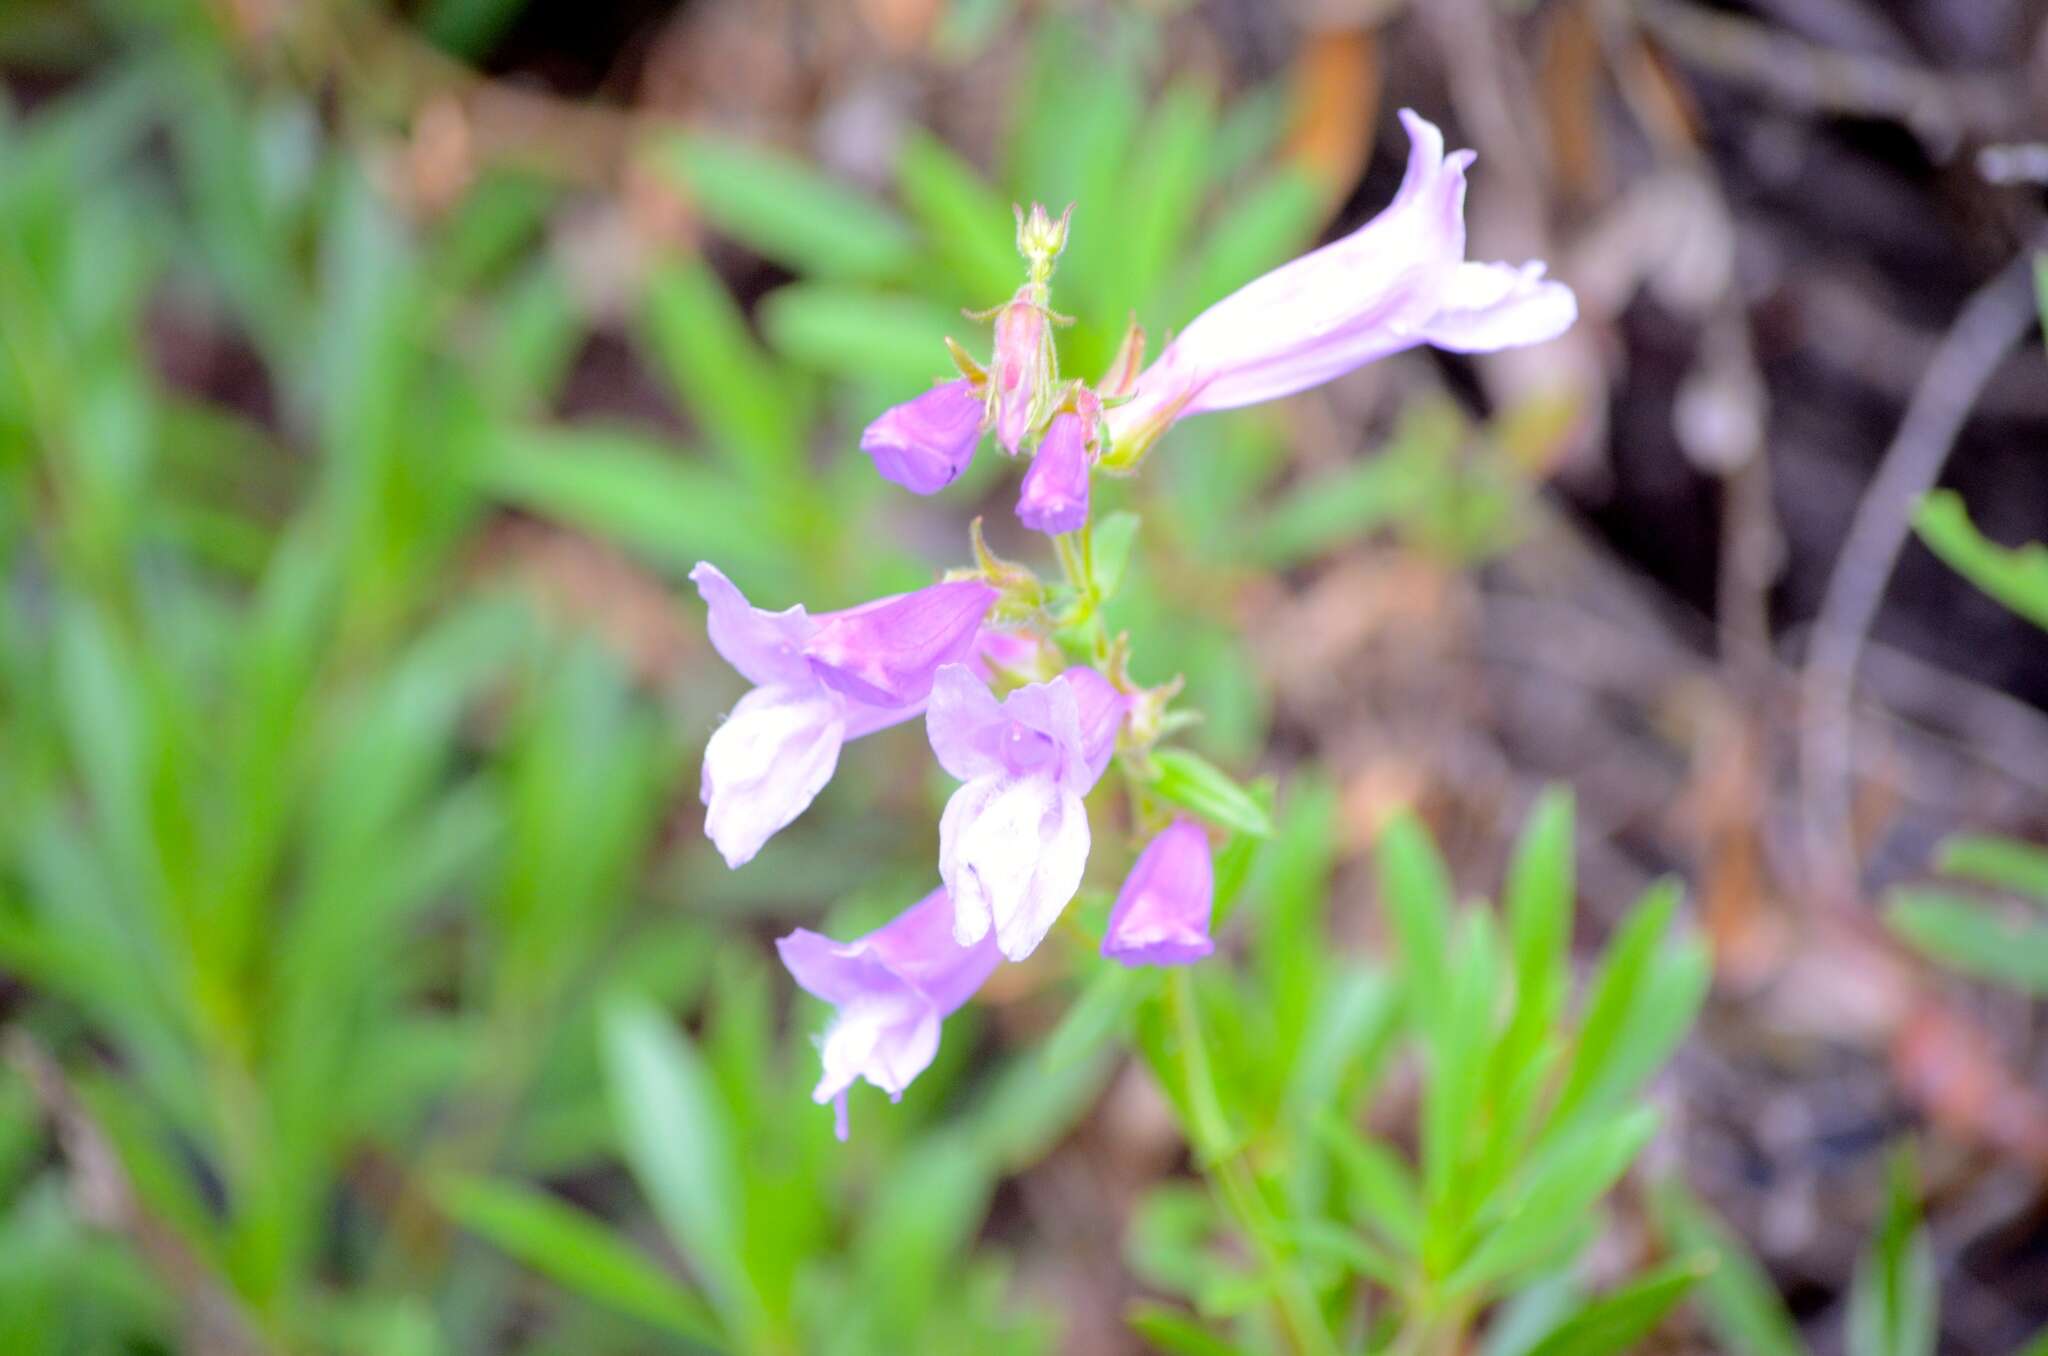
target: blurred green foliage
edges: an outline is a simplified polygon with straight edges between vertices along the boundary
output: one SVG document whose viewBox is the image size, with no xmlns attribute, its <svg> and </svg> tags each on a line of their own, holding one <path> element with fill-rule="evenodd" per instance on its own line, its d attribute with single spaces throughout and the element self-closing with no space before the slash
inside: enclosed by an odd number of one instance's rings
<svg viewBox="0 0 2048 1356">
<path fill-rule="evenodd" d="M 580 297 L 549 228 L 566 190 L 527 174 L 492 168 L 443 217 L 408 221 L 380 177 L 373 130 L 276 72 L 251 73 L 209 9 L 192 2 L 95 7 L 54 21 L 50 51 L 92 60 L 30 111 L 0 109 L 0 966 L 9 1025 L 0 1077 L 0 1348 L 9 1352 L 738 1350 L 860 1353 L 1054 1350 L 1060 1329 L 1013 1298 L 1006 1249 L 981 1238 L 1000 1179 L 1040 1159 L 1088 1111 L 1127 1039 L 1144 1056 L 1180 1118 L 1211 1188 L 1169 1186 L 1144 1206 L 1129 1245 L 1148 1303 L 1133 1322 L 1170 1350 L 1373 1347 L 1461 1330 L 1521 1291 L 1493 1328 L 1500 1353 L 1625 1350 L 1694 1281 L 1684 1261 L 1594 1299 L 1568 1268 L 1653 1123 L 1630 1107 L 1683 1032 L 1706 981 L 1696 945 L 1668 941 L 1676 895 L 1661 889 L 1630 919 L 1573 1003 L 1570 803 L 1552 798 L 1536 814 L 1501 910 L 1453 908 L 1443 862 L 1411 820 L 1390 828 L 1378 851 L 1398 966 L 1333 951 L 1333 793 L 1306 777 L 1278 813 L 1216 765 L 1261 747 L 1263 697 L 1221 595 L 1242 572 L 1308 562 L 1367 531 L 1386 529 L 1455 563 L 1511 538 L 1527 458 L 1510 423 L 1480 427 L 1444 405 L 1417 405 L 1380 456 L 1297 478 L 1280 415 L 1195 421 L 1128 497 L 1134 517 L 1097 567 L 1124 576 L 1114 619 L 1155 681 L 1184 672 L 1208 720 L 1162 767 L 1158 794 L 1236 829 L 1217 865 L 1251 948 L 1171 978 L 1104 967 L 1070 934 L 1054 948 L 1078 960 L 1046 981 L 1067 1015 L 1043 1043 L 1013 1052 L 971 1007 L 952 1021 L 938 1064 L 850 1146 L 808 1105 L 810 1004 L 787 1016 L 765 924 L 871 922 L 926 886 L 932 791 L 890 788 L 897 811 L 862 818 L 890 779 L 883 751 L 747 873 L 729 875 L 671 819 L 689 800 L 700 741 L 738 685 L 692 652 L 684 682 L 636 669 L 603 626 L 603 597 L 541 603 L 512 566 L 500 526 L 523 518 L 602 544 L 670 591 L 698 558 L 715 558 L 763 602 L 838 606 L 930 577 L 913 513 L 947 514 L 994 489 L 992 455 L 932 511 L 902 504 L 852 449 L 853 430 L 940 366 L 961 310 L 1006 297 L 1016 282 L 1010 201 L 1078 202 L 1063 361 L 1092 376 L 1130 314 L 1158 334 L 1307 242 L 1323 210 L 1296 172 L 1271 168 L 1280 105 L 1188 82 L 1148 99 L 1141 25 L 1104 44 L 1057 22 L 1038 37 L 1005 143 L 988 180 L 939 141 L 912 137 L 885 202 L 800 163 L 697 133 L 663 136 L 648 152 L 718 231 L 795 276 L 744 308 L 701 258 L 650 248 L 629 316 L 598 322 Z M 668 405 L 662 421 L 562 416 L 580 357 L 621 340 Z M 1420 1120 L 1395 1143 L 1356 1130 L 1391 1066 L 1411 1060 L 1426 1072 Z M 488 0 L 441 0 L 419 21 L 451 50 L 480 50 L 511 9 Z"/>
</svg>

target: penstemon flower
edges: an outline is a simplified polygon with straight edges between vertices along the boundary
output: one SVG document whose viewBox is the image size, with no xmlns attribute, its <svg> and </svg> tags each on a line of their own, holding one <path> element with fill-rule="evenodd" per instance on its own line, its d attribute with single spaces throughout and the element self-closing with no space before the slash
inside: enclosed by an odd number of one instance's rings
<svg viewBox="0 0 2048 1356">
<path fill-rule="evenodd" d="M 977 318 L 995 322 L 987 367 L 948 340 L 959 376 L 881 414 L 863 431 L 861 446 L 884 478 L 925 495 L 951 484 L 990 431 L 1010 454 L 1030 456 L 1016 508 L 1023 525 L 1054 537 L 1060 584 L 990 553 L 975 523 L 973 563 L 934 587 L 822 617 L 756 610 L 709 564 L 692 573 L 710 607 L 713 644 L 756 685 L 706 747 L 707 831 L 734 867 L 803 809 L 831 775 L 842 741 L 922 713 L 934 757 L 959 783 L 939 820 L 938 867 L 944 887 L 868 938 L 844 945 L 803 930 L 781 940 L 781 957 L 799 984 L 836 1005 L 815 1099 L 834 1102 L 843 1139 L 847 1088 L 862 1077 L 896 1096 L 933 1058 L 941 1020 L 967 999 L 1001 961 L 1033 955 L 1082 885 L 1093 837 L 1084 801 L 1114 759 L 1121 764 L 1131 823 L 1156 823 L 1179 807 L 1241 834 L 1267 831 L 1248 794 L 1189 752 L 1150 756 L 1171 733 L 1198 717 L 1175 706 L 1180 680 L 1149 688 L 1132 681 L 1128 639 L 1108 634 L 1102 610 L 1131 542 L 1132 520 L 1100 554 L 1089 512 L 1094 473 L 1130 474 L 1176 419 L 1289 395 L 1416 344 L 1479 352 L 1549 339 L 1573 323 L 1575 298 L 1541 267 L 1465 262 L 1462 206 L 1469 151 L 1446 155 L 1438 129 L 1404 110 L 1413 150 L 1395 201 L 1358 231 L 1257 279 L 1197 317 L 1149 368 L 1135 323 L 1096 387 L 1059 377 L 1049 285 L 1070 224 L 1037 206 L 1016 216 L 1027 280 L 1005 303 Z M 1215 885 L 1207 828 L 1181 816 L 1140 853 L 1111 911 L 1100 952 L 1125 966 L 1179 965 L 1210 955 Z"/>
<path fill-rule="evenodd" d="M 978 942 L 993 929 L 1003 955 L 1014 961 L 1031 955 L 1080 885 L 1091 841 L 1083 799 L 1107 766 L 1129 700 L 1092 669 L 1078 666 L 1048 682 L 1027 684 L 1000 701 L 964 666 L 949 666 L 938 673 L 926 715 L 928 736 L 940 765 L 965 784 L 950 798 L 941 821 L 939 866 L 955 906 L 955 938 L 965 946 Z"/>
<path fill-rule="evenodd" d="M 1207 835 L 1198 823 L 1180 817 L 1151 841 L 1133 866 L 1112 908 L 1101 953 L 1127 966 L 1184 964 L 1207 957 L 1214 950 L 1209 931 L 1214 891 L 1213 869 Z"/>
<path fill-rule="evenodd" d="M 690 574 L 708 608 L 709 638 L 722 656 L 755 686 L 734 708 L 706 746 L 701 783 L 707 834 L 734 869 L 752 859 L 766 840 L 797 817 L 831 778 L 843 742 L 912 718 L 923 710 L 936 671 L 971 654 L 981 625 L 998 591 L 974 580 L 946 583 L 812 618 L 799 606 L 777 613 L 754 608 L 718 568 L 701 561 Z"/>
<path fill-rule="evenodd" d="M 1464 352 L 1481 352 L 1541 342 L 1561 335 L 1576 320 L 1576 298 L 1567 286 L 1543 278 L 1543 264 L 1466 263 L 1463 203 L 1470 150 L 1445 155 L 1441 131 L 1408 109 L 1399 114 L 1412 142 L 1408 167 L 1394 200 L 1383 212 L 1349 235 L 1258 278 L 1198 315 L 1139 378 L 1130 399 L 1107 412 L 1113 445 L 1108 462 L 1118 470 L 1133 467 L 1177 418 L 1272 400 L 1319 385 L 1380 358 L 1423 344 Z"/>
<path fill-rule="evenodd" d="M 820 1044 L 823 1074 L 812 1096 L 818 1104 L 833 1103 L 837 1138 L 847 1139 L 847 1091 L 855 1081 L 863 1078 L 896 1099 L 936 1055 L 942 1021 L 978 990 L 1002 959 L 992 941 L 963 947 L 952 936 L 953 907 L 941 888 L 866 937 L 844 944 L 802 928 L 778 940 L 777 948 L 784 965 L 802 988 L 838 1009 Z"/>
</svg>

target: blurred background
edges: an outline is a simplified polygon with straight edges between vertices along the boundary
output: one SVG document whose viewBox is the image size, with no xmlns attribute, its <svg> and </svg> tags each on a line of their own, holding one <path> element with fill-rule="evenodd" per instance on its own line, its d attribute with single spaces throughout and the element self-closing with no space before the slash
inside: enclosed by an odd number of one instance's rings
<svg viewBox="0 0 2048 1356">
<path fill-rule="evenodd" d="M 824 1008 L 792 992 L 769 941 L 795 925 L 852 935 L 925 892 L 943 783 L 915 726 L 862 742 L 813 810 L 737 874 L 702 839 L 695 760 L 742 684 L 708 648 L 686 570 L 709 557 L 763 606 L 843 607 L 959 562 L 976 512 L 1003 553 L 1030 556 L 999 457 L 932 501 L 895 493 L 855 449 L 863 423 L 943 370 L 942 338 L 1017 286 L 1010 203 L 1076 204 L 1055 296 L 1067 369 L 1097 375 L 1130 313 L 1159 337 L 1256 273 L 1366 220 L 1400 180 L 1404 105 L 1480 152 L 1468 203 L 1473 258 L 1545 261 L 1579 292 L 1582 322 L 1560 342 L 1477 361 L 1417 350 L 1276 406 L 1188 422 L 1114 499 L 1146 518 L 1118 611 L 1148 682 L 1185 674 L 1203 753 L 1282 787 L 1284 839 L 1251 874 L 1250 900 L 1312 887 L 1315 936 L 1362 957 L 1381 946 L 1363 853 L 1394 806 L 1417 806 L 1466 890 L 1487 891 L 1542 784 L 1577 792 L 1581 936 L 1597 940 L 1652 879 L 1677 875 L 1715 963 L 1705 1017 L 1654 1090 L 1666 1120 L 1647 1167 L 1727 1249 L 1721 1283 L 1661 1329 L 1654 1351 L 1840 1352 L 1851 1274 L 1885 1208 L 1888 1146 L 1915 1136 L 1944 1352 L 2007 1354 L 2048 1323 L 2048 940 L 2039 860 L 1987 835 L 2048 835 L 2048 634 L 2048 562 L 2005 548 L 2048 536 L 2048 386 L 2032 282 L 2048 168 L 2048 6 L 2033 0 L 1163 0 L 1133 5 L 1017 0 L 0 0 L 0 1350 L 11 1352 L 614 1352 L 700 1349 L 706 1289 L 752 1351 L 1138 1352 L 1124 1309 L 1182 1284 L 1187 1151 L 1148 1076 L 1121 1051 L 1119 994 L 1062 954 L 1003 970 L 899 1109 L 858 1097 L 852 1145 L 807 1100 Z M 1623 1265 L 1676 1225 L 1631 1187 L 1597 1250 Z"/>
</svg>

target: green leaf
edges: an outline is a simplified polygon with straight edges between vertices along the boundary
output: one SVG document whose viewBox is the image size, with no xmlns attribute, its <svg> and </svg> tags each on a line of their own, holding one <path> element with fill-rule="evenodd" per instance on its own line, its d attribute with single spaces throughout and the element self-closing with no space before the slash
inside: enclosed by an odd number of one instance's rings
<svg viewBox="0 0 2048 1356">
<path fill-rule="evenodd" d="M 1531 1349 L 1530 1356 L 1600 1356 L 1633 1351 L 1713 1267 L 1712 1257 L 1706 1255 L 1670 1263 L 1585 1306 Z"/>
<path fill-rule="evenodd" d="M 1847 1346 L 1851 1356 L 1934 1356 L 1939 1326 L 1938 1281 L 1932 1247 L 1919 1215 L 1917 1176 L 1909 1147 L 1901 1147 L 1891 1159 L 1884 1217 L 1857 1267 L 1848 1302 Z"/>
<path fill-rule="evenodd" d="M 2024 895 L 2048 905 L 2048 849 L 2002 837 L 1959 835 L 1945 840 L 1936 851 L 1935 870 Z"/>
<path fill-rule="evenodd" d="M 1182 1311 L 1147 1302 L 1138 1302 L 1127 1312 L 1127 1320 L 1134 1331 L 1157 1349 L 1178 1356 L 1242 1356 L 1239 1349 L 1210 1334 L 1191 1316 Z"/>
<path fill-rule="evenodd" d="M 708 1284 L 729 1327 L 748 1333 L 757 1321 L 750 1281 L 739 1266 L 743 1223 L 739 1161 L 732 1142 L 727 1112 L 707 1069 L 693 1045 L 655 1009 L 638 1000 L 619 999 L 603 1015 L 602 1050 L 611 1100 L 625 1157 L 673 1242 Z"/>
<path fill-rule="evenodd" d="M 680 134 L 660 146 L 658 163 L 687 187 L 693 204 L 716 226 L 763 256 L 810 276 L 858 280 L 886 279 L 904 273 L 916 259 L 912 234 L 894 214 L 865 195 L 808 167 L 804 162 L 759 147 L 708 137 Z"/>
<path fill-rule="evenodd" d="M 1125 1029 L 1131 1012 L 1153 987 L 1147 974 L 1115 964 L 1097 965 L 1084 988 L 1038 1051 L 1036 1056 L 1048 1069 L 1059 1070 L 1097 1053 L 1116 1033 Z"/>
<path fill-rule="evenodd" d="M 1411 1004 L 1427 1030 L 1438 1028 L 1447 1006 L 1447 983 L 1452 887 L 1447 867 L 1427 830 L 1413 812 L 1404 809 L 1389 819 L 1379 835 L 1375 853 L 1381 906 L 1386 912 L 1400 949 Z"/>
<path fill-rule="evenodd" d="M 1391 1254 L 1359 1233 L 1327 1220 L 1313 1219 L 1300 1222 L 1287 1231 L 1287 1238 L 1302 1255 L 1330 1262 L 1342 1271 L 1355 1273 L 1391 1289 L 1403 1288 L 1410 1279 L 1405 1269 Z"/>
<path fill-rule="evenodd" d="M 924 232 L 931 249 L 944 261 L 965 298 L 978 307 L 992 306 L 1008 299 L 1024 276 L 1024 266 L 1015 248 L 1012 206 L 955 153 L 929 134 L 917 133 L 907 138 L 897 162 L 898 187 L 903 199 Z"/>
<path fill-rule="evenodd" d="M 1709 1255 L 1714 1266 L 1701 1283 L 1697 1302 L 1710 1328 L 1716 1333 L 1724 1350 L 1751 1356 L 1807 1356 L 1796 1324 L 1766 1273 L 1740 1242 L 1679 1180 L 1663 1183 L 1652 1194 L 1652 1213 L 1674 1250 Z"/>
<path fill-rule="evenodd" d="M 706 1347 L 723 1348 L 724 1342 L 715 1317 L 701 1300 L 599 1221 L 547 1194 L 519 1183 L 481 1178 L 449 1178 L 436 1184 L 432 1194 L 452 1219 L 537 1271 L 579 1294 Z"/>
<path fill-rule="evenodd" d="M 1570 981 L 1569 963 L 1575 888 L 1573 800 L 1569 789 L 1553 786 L 1542 795 L 1528 819 L 1508 870 L 1503 899 L 1515 962 L 1516 1009 L 1513 1028 L 1522 1043 L 1538 1039 L 1554 1018 Z"/>
<path fill-rule="evenodd" d="M 1445 1285 L 1452 1292 L 1472 1292 L 1538 1265 L 1557 1262 L 1602 1197 L 1617 1183 L 1654 1133 L 1658 1117 L 1651 1107 L 1638 1107 L 1616 1118 L 1594 1124 L 1544 1154 L 1529 1167 L 1527 1176 L 1502 1217 L 1495 1221 Z"/>
<path fill-rule="evenodd" d="M 755 343 L 738 307 L 723 284 L 701 259 L 658 267 L 648 276 L 644 316 L 646 329 L 663 368 L 688 409 L 735 468 L 770 490 L 801 474 L 806 408 L 791 376 Z"/>
<path fill-rule="evenodd" d="M 772 345 L 788 359 L 821 372 L 842 377 L 879 379 L 909 395 L 952 373 L 944 340 L 964 323 L 958 313 L 929 301 L 831 285 L 798 283 L 780 288 L 761 301 L 760 322 Z"/>
<path fill-rule="evenodd" d="M 1253 795 L 1205 759 L 1185 749 L 1156 750 L 1152 755 L 1154 776 L 1149 788 L 1162 798 L 1191 811 L 1221 827 L 1263 838 L 1274 832 L 1270 814 Z"/>
<path fill-rule="evenodd" d="M 1391 1149 L 1376 1140 L 1366 1138 L 1333 1114 L 1327 1113 L 1313 1124 L 1316 1136 L 1329 1148 L 1347 1185 L 1356 1208 L 1391 1242 L 1410 1255 L 1420 1250 L 1424 1218 L 1419 1193 L 1408 1167 Z"/>
<path fill-rule="evenodd" d="M 1651 888 L 1618 930 L 1600 964 L 1573 1050 L 1571 1070 L 1552 1117 L 1553 1126 L 1565 1126 L 1582 1106 L 1595 1102 L 1594 1093 L 1612 1093 L 1614 1081 L 1612 1073 L 1635 1036 L 1631 1023 L 1642 1003 L 1666 1004 L 1667 996 L 1655 993 L 1649 981 L 1656 972 L 1658 948 L 1676 911 L 1680 896 L 1676 883 L 1663 882 Z"/>
<path fill-rule="evenodd" d="M 2038 994 L 2048 993 L 2048 919 L 2010 914 L 1986 902 L 1935 889 L 1909 889 L 1896 892 L 1885 914 L 1892 931 L 1931 958 L 1960 972 Z"/>
<path fill-rule="evenodd" d="M 776 569 L 770 540 L 760 530 L 760 502 L 730 476 L 665 451 L 659 444 L 635 434 L 578 426 L 555 429 L 530 428 L 507 432 L 479 472 L 484 489 L 507 503 L 587 531 L 680 573 L 701 559 L 718 559 L 732 572 Z"/>
<path fill-rule="evenodd" d="M 1126 511 L 1117 511 L 1090 525 L 1090 559 L 1091 583 L 1098 598 L 1107 599 L 1114 597 L 1122 581 L 1141 522 L 1139 515 Z"/>
<path fill-rule="evenodd" d="M 1984 538 L 1972 524 L 1961 497 L 1953 491 L 1941 490 L 1929 494 L 1921 503 L 1913 525 L 1924 544 L 1940 558 L 2005 607 L 2040 627 L 2048 628 L 2048 547 L 2033 542 L 2018 548 L 2005 548 Z"/>
</svg>

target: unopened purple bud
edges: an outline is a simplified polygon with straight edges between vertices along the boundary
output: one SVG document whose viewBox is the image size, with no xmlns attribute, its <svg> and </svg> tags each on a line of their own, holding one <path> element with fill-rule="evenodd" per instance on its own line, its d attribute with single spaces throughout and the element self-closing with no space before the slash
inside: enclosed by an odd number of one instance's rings
<svg viewBox="0 0 2048 1356">
<path fill-rule="evenodd" d="M 938 386 L 912 400 L 890 408 L 868 425 L 861 438 L 861 449 L 870 455 L 882 477 L 919 494 L 932 494 L 952 482 L 968 464 L 981 436 L 986 406 L 971 380 L 962 378 Z"/>
<path fill-rule="evenodd" d="M 1042 390 L 1049 378 L 1046 357 L 1048 338 L 1044 311 L 1028 297 L 1028 289 L 1002 308 L 995 321 L 993 354 L 990 369 L 997 436 L 1004 448 L 1014 455 L 1031 428 Z"/>
<path fill-rule="evenodd" d="M 940 888 L 879 929 L 851 943 L 842 943 L 801 928 L 776 943 L 782 961 L 801 988 L 834 1005 L 836 1013 L 821 1043 L 823 1073 L 813 1095 L 816 1102 L 835 1105 L 835 1133 L 843 1142 L 847 1137 L 846 1093 L 854 1081 L 864 1078 L 896 1099 L 937 1054 L 941 1022 L 976 992 L 1003 959 L 992 935 L 971 946 L 962 946 L 953 938 L 953 903 Z"/>
<path fill-rule="evenodd" d="M 1127 966 L 1187 964 L 1210 955 L 1214 948 L 1209 932 L 1214 892 L 1213 870 L 1207 835 L 1197 823 L 1180 818 L 1153 839 L 1136 861 L 1112 908 L 1101 953 Z"/>
<path fill-rule="evenodd" d="M 1086 523 L 1089 510 L 1090 468 L 1087 444 L 1089 431 L 1083 417 L 1072 412 L 1056 415 L 1024 478 L 1017 507 L 1018 518 L 1029 528 L 1050 535 L 1077 531 Z"/>
<path fill-rule="evenodd" d="M 815 619 L 817 626 L 803 649 L 819 678 L 835 690 L 874 705 L 899 706 L 923 701 L 929 694 L 935 672 L 942 665 L 964 661 L 973 651 L 979 626 L 999 596 L 997 590 L 981 582 L 968 580 L 939 584 Z"/>
</svg>

